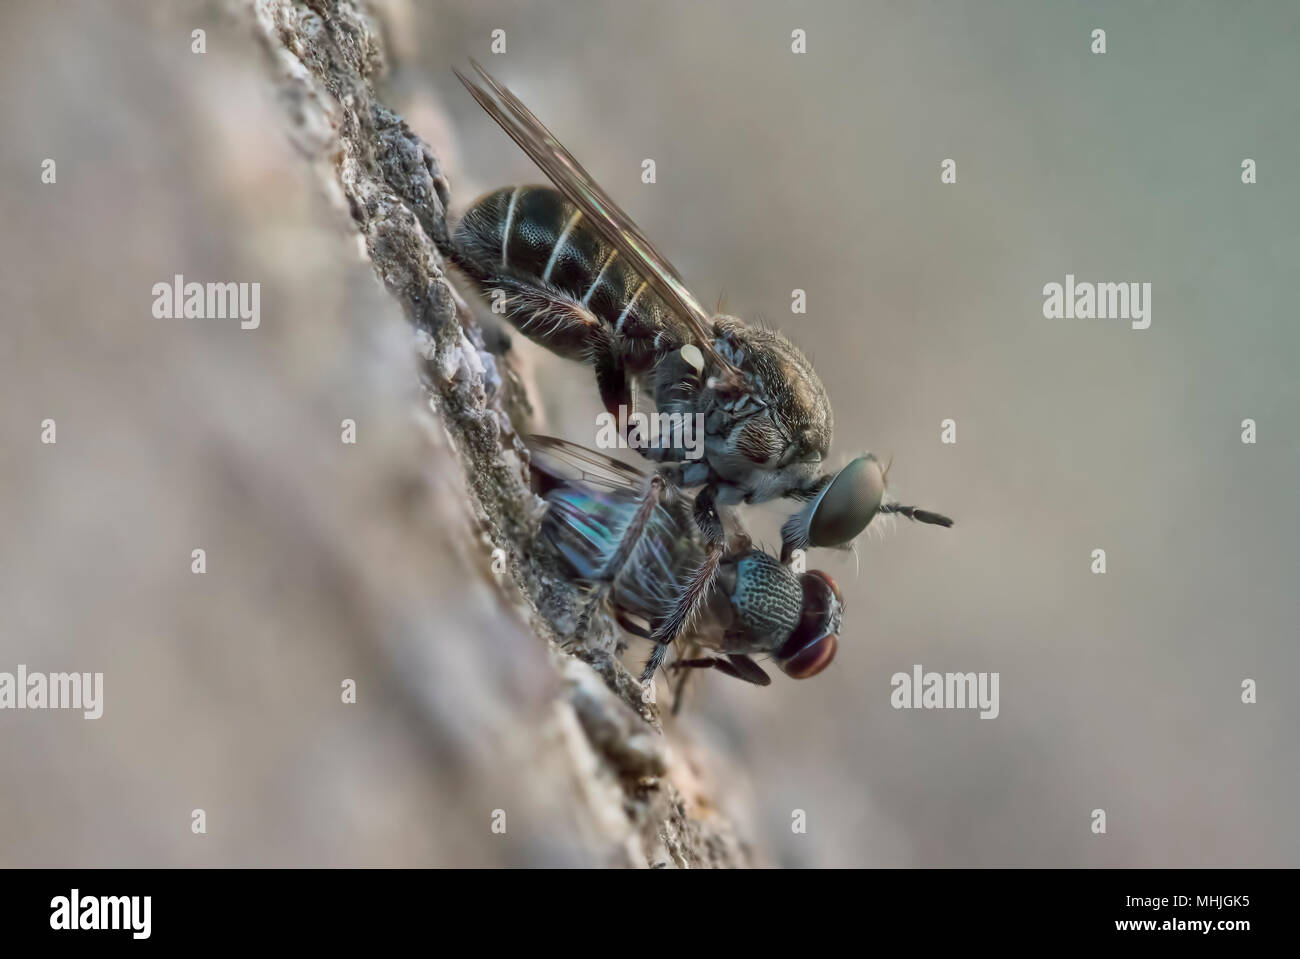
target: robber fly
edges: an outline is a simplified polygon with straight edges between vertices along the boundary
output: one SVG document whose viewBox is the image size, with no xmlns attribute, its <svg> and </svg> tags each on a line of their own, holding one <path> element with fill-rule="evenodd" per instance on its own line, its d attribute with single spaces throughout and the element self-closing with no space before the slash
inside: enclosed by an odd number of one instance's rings
<svg viewBox="0 0 1300 959">
<path fill-rule="evenodd" d="M 534 486 L 548 504 L 539 535 L 557 554 L 571 578 L 582 583 L 607 585 L 616 622 L 633 635 L 651 639 L 653 628 L 702 560 L 706 550 L 693 519 L 689 495 L 666 497 L 656 502 L 644 525 L 633 555 L 605 582 L 611 559 L 620 548 L 623 532 L 639 511 L 648 477 L 636 468 L 593 451 L 552 437 L 529 437 Z M 844 606 L 842 596 L 830 576 L 818 569 L 798 574 L 741 536 L 724 555 L 697 614 L 681 637 L 710 654 L 676 659 L 671 668 L 683 671 L 672 710 L 678 712 L 686 671 L 711 668 L 738 679 L 766 687 L 772 680 L 754 657 L 768 658 L 792 678 L 810 678 L 827 667 L 836 653 Z"/>
<path fill-rule="evenodd" d="M 702 460 L 688 461 L 684 449 L 655 445 L 638 450 L 661 465 L 610 560 L 603 580 L 612 582 L 632 551 L 655 502 L 668 487 L 696 489 L 692 516 L 704 540 L 700 561 L 670 598 L 652 633 L 657 645 L 641 679 L 646 682 L 662 662 L 668 646 L 704 603 L 726 555 L 726 535 L 719 509 L 789 497 L 808 504 L 783 526 L 783 557 L 805 546 L 837 546 L 851 541 L 884 504 L 871 494 L 874 484 L 883 488 L 883 471 L 875 461 L 860 457 L 834 477 L 820 471 L 832 441 L 832 414 L 824 386 L 808 359 L 781 333 L 706 311 L 684 285 L 676 270 L 562 145 L 518 98 L 475 63 L 480 83 L 456 71 L 468 91 L 558 187 L 524 186 L 497 190 L 478 199 L 464 215 L 443 252 L 490 298 L 495 297 L 516 329 L 557 354 L 591 364 L 603 404 L 614 415 L 644 391 L 658 411 L 706 425 Z M 938 514 L 889 506 L 922 522 L 952 525 Z"/>
</svg>

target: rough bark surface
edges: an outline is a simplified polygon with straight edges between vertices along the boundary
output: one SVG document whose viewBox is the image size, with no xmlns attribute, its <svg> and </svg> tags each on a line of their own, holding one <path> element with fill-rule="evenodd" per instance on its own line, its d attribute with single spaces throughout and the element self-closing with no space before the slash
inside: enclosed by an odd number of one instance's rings
<svg viewBox="0 0 1300 959">
<path fill-rule="evenodd" d="M 378 278 L 409 319 L 420 356 L 420 421 L 428 438 L 431 481 L 439 491 L 434 522 L 458 529 L 459 551 L 478 578 L 491 584 L 503 612 L 499 630 L 523 634 L 548 653 L 529 664 L 536 674 L 511 678 L 551 697 L 544 729 L 513 729 L 525 716 L 506 714 L 496 733 L 509 748 L 507 777 L 526 790 L 536 786 L 569 794 L 590 850 L 573 861 L 649 866 L 733 866 L 753 864 L 754 854 L 721 811 L 707 774 L 711 757 L 675 735 L 667 740 L 656 704 L 643 704 L 641 686 L 615 656 L 617 630 L 605 617 L 584 643 L 571 643 L 578 594 L 531 546 L 542 507 L 527 485 L 527 452 L 515 421 L 528 415 L 528 401 L 506 351 L 496 347 L 450 284 L 433 239 L 445 235 L 451 190 L 432 151 L 382 99 L 377 89 L 386 70 L 381 21 L 362 5 L 341 0 L 254 0 L 248 20 L 262 43 L 292 142 L 313 166 L 325 191 L 347 212 Z M 478 736 L 448 737 L 446 726 L 483 719 L 481 704 L 459 702 L 454 690 L 421 686 L 408 691 L 433 739 L 450 750 L 482 748 Z M 384 641 L 398 674 L 426 654 L 403 644 L 429 641 L 427 630 Z M 483 638 L 484 650 L 460 650 L 466 663 L 492 668 L 485 656 L 510 654 L 510 645 Z M 492 555 L 505 558 L 505 573 L 493 573 Z"/>
</svg>

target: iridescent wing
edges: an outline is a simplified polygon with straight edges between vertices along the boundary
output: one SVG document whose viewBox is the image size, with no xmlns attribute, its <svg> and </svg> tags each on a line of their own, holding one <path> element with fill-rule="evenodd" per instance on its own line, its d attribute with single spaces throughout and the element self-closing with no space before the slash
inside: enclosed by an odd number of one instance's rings
<svg viewBox="0 0 1300 959">
<path fill-rule="evenodd" d="M 540 531 L 569 566 L 571 572 L 578 580 L 595 581 L 601 576 L 643 498 L 649 474 L 597 451 L 556 438 L 532 435 L 525 440 L 531 452 L 533 474 L 546 477 L 548 510 Z M 699 558 L 691 543 L 690 497 L 681 496 L 670 506 L 658 504 L 636 550 L 635 561 L 626 566 L 636 574 L 620 577 L 619 601 L 626 609 L 648 618 L 671 603 L 679 586 L 679 571 L 697 566 Z"/>
<path fill-rule="evenodd" d="M 493 78 L 480 64 L 471 59 L 471 64 L 487 86 L 481 86 L 458 70 L 456 74 L 475 99 L 538 166 L 563 194 L 580 209 L 600 235 L 633 264 L 636 271 L 690 328 L 701 351 L 727 376 L 738 377 L 738 371 L 717 353 L 708 330 L 711 316 L 686 288 L 678 273 L 631 219 L 595 181 L 560 142 L 512 92 Z"/>
</svg>

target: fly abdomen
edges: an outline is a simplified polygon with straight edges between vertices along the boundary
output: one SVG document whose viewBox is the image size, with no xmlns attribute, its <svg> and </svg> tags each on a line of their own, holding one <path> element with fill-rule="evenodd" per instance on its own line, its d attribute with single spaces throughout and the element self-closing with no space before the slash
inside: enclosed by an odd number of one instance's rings
<svg viewBox="0 0 1300 959">
<path fill-rule="evenodd" d="M 582 225 L 582 214 L 556 191 L 542 188 L 517 187 L 507 202 L 501 265 L 551 285 L 571 295 L 576 288 L 593 279 L 606 247 L 599 237 Z"/>
<path fill-rule="evenodd" d="M 536 312 L 537 300 L 524 294 L 512 305 L 510 294 L 519 290 L 518 284 L 531 285 L 537 294 L 555 290 L 600 321 L 611 332 L 629 341 L 623 350 L 632 367 L 641 366 L 643 356 L 648 360 L 656 333 L 676 330 L 677 325 L 661 299 L 637 272 L 585 220 L 580 210 L 556 190 L 537 185 L 503 188 L 481 197 L 466 213 L 456 231 L 453 243 L 456 261 L 489 293 L 493 287 L 505 287 L 510 318 L 521 331 L 564 355 L 572 355 L 573 334 L 556 337 L 560 330 L 544 322 L 531 323 L 530 312 Z"/>
</svg>

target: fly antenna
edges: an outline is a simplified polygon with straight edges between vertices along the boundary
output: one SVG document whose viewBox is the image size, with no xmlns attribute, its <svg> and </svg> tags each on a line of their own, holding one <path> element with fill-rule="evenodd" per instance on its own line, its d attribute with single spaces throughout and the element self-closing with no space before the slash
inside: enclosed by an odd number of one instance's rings
<svg viewBox="0 0 1300 959">
<path fill-rule="evenodd" d="M 917 522 L 949 528 L 954 525 L 953 520 L 947 516 L 913 506 L 906 506 L 898 504 L 883 504 L 880 508 L 880 512 L 900 515 Z"/>
</svg>

